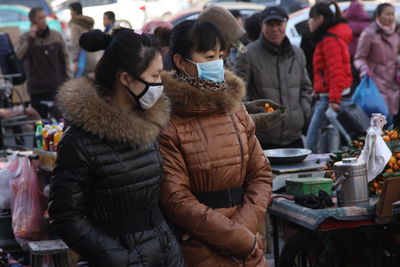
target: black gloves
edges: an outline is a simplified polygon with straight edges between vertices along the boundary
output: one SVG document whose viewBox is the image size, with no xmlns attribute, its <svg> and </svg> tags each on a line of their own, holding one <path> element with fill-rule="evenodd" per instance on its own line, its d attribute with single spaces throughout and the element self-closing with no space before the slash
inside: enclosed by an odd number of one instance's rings
<svg viewBox="0 0 400 267">
<path fill-rule="evenodd" d="M 244 102 L 245 107 L 253 121 L 255 125 L 256 129 L 269 130 L 267 129 L 273 128 L 279 125 L 279 123 L 287 118 L 287 114 L 283 113 L 285 108 L 275 102 L 271 100 L 265 99 L 259 99 L 261 100 L 256 100 L 248 102 Z M 267 112 L 265 108 L 265 104 L 269 104 L 274 110 L 273 112 Z"/>
</svg>

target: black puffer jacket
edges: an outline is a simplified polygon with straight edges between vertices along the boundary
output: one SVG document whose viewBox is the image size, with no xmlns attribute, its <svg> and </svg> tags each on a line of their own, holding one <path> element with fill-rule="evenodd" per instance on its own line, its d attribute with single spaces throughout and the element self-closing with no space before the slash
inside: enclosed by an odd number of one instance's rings
<svg viewBox="0 0 400 267">
<path fill-rule="evenodd" d="M 169 107 L 167 100 L 162 97 L 151 110 L 125 113 L 117 109 L 98 96 L 92 83 L 86 79 L 69 81 L 61 90 L 58 96 L 59 105 L 66 119 L 72 125 L 66 131 L 59 145 L 59 153 L 50 192 L 49 214 L 53 225 L 58 235 L 75 251 L 89 260 L 91 266 L 117 267 L 132 266 L 184 266 L 178 242 L 168 227 L 158 207 L 161 161 L 157 141 L 160 129 L 168 121 Z"/>
</svg>

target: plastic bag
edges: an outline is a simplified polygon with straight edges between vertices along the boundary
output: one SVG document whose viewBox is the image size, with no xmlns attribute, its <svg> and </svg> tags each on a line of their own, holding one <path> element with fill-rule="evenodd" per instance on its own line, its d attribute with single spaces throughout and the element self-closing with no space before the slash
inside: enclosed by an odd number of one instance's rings
<svg viewBox="0 0 400 267">
<path fill-rule="evenodd" d="M 353 103 L 357 105 L 370 117 L 374 113 L 380 113 L 386 116 L 389 116 L 389 112 L 388 107 L 372 78 L 366 75 L 362 80 L 356 89 L 352 97 Z"/>
<path fill-rule="evenodd" d="M 36 168 L 27 157 L 22 157 L 20 160 L 22 170 L 20 175 L 14 178 L 10 181 L 11 195 L 12 228 L 15 236 L 25 240 L 40 240 L 46 232 L 46 229 L 44 217 L 44 212 L 47 206 L 47 199 L 42 192 L 43 186 L 37 175 Z"/>
<path fill-rule="evenodd" d="M 0 210 L 3 209 L 9 209 L 10 207 L 10 194 L 11 192 L 9 184 L 11 179 L 19 175 L 21 171 L 20 165 L 19 162 L 19 158 L 16 153 L 14 153 L 8 158 L 8 162 L 6 164 L 0 171 Z"/>
<path fill-rule="evenodd" d="M 364 147 L 358 160 L 364 160 L 367 164 L 367 171 L 368 183 L 374 179 L 382 172 L 392 155 L 391 151 L 384 141 L 381 135 L 382 133 L 382 128 L 386 123 L 386 117 L 381 114 L 372 114 L 371 122 L 370 123 L 371 125 L 368 129 Z"/>
</svg>

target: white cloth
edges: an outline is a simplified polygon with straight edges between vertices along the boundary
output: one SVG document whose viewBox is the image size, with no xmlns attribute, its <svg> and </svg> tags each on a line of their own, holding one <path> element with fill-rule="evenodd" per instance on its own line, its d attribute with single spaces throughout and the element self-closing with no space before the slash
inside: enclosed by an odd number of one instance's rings
<svg viewBox="0 0 400 267">
<path fill-rule="evenodd" d="M 371 121 L 371 126 L 367 130 L 367 134 L 364 147 L 358 160 L 364 160 L 367 164 L 367 171 L 368 183 L 374 179 L 382 172 L 392 155 L 391 151 L 381 136 L 382 131 L 382 127 L 386 124 L 386 118 L 384 115 L 377 113 L 379 114 L 372 114 Z"/>
</svg>

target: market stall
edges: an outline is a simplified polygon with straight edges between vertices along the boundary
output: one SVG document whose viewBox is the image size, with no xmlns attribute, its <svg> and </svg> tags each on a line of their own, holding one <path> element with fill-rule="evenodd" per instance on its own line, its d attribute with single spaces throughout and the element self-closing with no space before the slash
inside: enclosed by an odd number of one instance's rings
<svg viewBox="0 0 400 267">
<path fill-rule="evenodd" d="M 59 240 L 50 227 L 47 211 L 48 193 L 50 180 L 57 156 L 56 149 L 63 130 L 63 124 L 48 126 L 36 128 L 36 140 L 38 149 L 31 151 L 2 151 L 0 159 L 0 223 L 2 226 L 0 229 L 0 248 L 7 252 L 18 260 L 33 267 L 38 266 L 70 266 L 68 263 L 68 248 L 62 240 Z M 41 122 L 37 122 L 37 126 L 42 126 Z"/>
<path fill-rule="evenodd" d="M 400 202 L 400 180 L 397 161 L 400 150 L 399 132 L 395 129 L 388 131 L 380 132 L 385 120 L 379 113 L 371 121 L 367 136 L 353 141 L 349 145 L 327 157 L 323 155 L 311 155 L 303 162 L 284 164 L 272 161 L 272 168 L 274 179 L 274 193 L 268 210 L 271 219 L 274 250 L 275 266 L 282 267 L 304 267 L 308 266 L 323 267 L 400 266 L 400 226 L 397 213 Z M 319 165 L 319 168 L 305 170 L 293 167 Z M 280 232 L 284 233 L 284 246 L 280 252 Z M 293 170 L 282 177 L 282 170 Z M 265 153 L 271 155 L 271 151 Z"/>
</svg>

